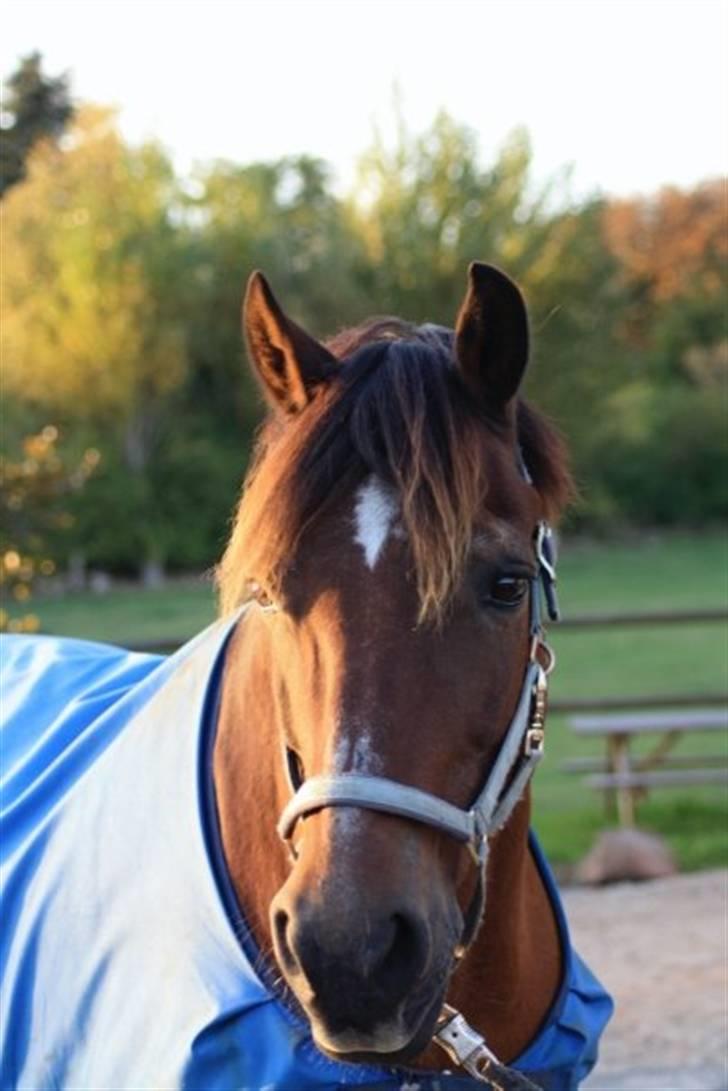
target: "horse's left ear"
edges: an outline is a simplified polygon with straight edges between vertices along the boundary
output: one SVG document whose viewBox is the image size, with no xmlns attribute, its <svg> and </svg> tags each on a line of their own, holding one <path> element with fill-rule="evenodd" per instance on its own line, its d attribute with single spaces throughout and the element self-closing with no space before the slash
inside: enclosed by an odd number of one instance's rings
<svg viewBox="0 0 728 1091">
<path fill-rule="evenodd" d="M 337 360 L 328 350 L 284 314 L 263 274 L 256 271 L 249 278 L 243 306 L 243 327 L 251 358 L 269 401 L 276 407 L 290 414 L 296 414 L 309 403 L 317 386 L 326 381 L 338 367 Z"/>
<path fill-rule="evenodd" d="M 455 335 L 455 352 L 462 376 L 470 390 L 490 408 L 498 412 L 504 412 L 517 393 L 528 361 L 529 338 L 526 306 L 519 289 L 504 273 L 486 264 L 474 262 L 470 265 L 468 290 L 457 319 Z"/>
</svg>

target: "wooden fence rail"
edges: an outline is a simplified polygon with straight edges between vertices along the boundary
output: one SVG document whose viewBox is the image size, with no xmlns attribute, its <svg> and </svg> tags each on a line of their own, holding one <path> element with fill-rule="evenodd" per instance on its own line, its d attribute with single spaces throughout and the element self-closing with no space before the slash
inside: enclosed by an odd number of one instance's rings
<svg viewBox="0 0 728 1091">
<path fill-rule="evenodd" d="M 592 697 L 554 699 L 549 702 L 549 711 L 556 713 L 574 713 L 592 711 L 619 711 L 625 709 L 635 711 L 641 709 L 661 709 L 668 710 L 684 708 L 694 709 L 699 708 L 723 707 L 728 706 L 728 692 L 691 694 L 668 694 L 609 696 L 596 695 Z"/>
<path fill-rule="evenodd" d="M 564 616 L 559 623 L 558 629 L 647 626 L 659 627 L 676 624 L 728 623 L 728 610 L 719 608 L 678 611 L 660 611 L 636 613 L 599 613 Z"/>
</svg>

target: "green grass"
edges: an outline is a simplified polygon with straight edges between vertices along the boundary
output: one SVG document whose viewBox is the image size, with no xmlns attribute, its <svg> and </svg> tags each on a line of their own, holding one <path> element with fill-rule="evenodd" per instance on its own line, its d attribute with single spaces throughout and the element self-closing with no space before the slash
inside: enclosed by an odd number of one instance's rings
<svg viewBox="0 0 728 1091">
<path fill-rule="evenodd" d="M 628 628 L 551 630 L 549 637 L 557 654 L 557 668 L 553 676 L 552 697 L 592 699 L 597 696 L 713 693 L 728 690 L 727 641 L 725 624 L 714 622 L 662 627 L 642 626 Z"/>
<path fill-rule="evenodd" d="M 728 551 L 724 535 L 712 534 L 641 538 L 617 543 L 566 543 L 558 570 L 563 614 L 726 607 L 728 600 Z M 559 657 L 551 691 L 554 698 L 593 698 L 597 696 L 726 692 L 728 688 L 728 636 L 722 623 L 702 623 L 686 626 L 564 630 L 552 627 L 550 636 Z M 150 592 L 126 587 L 104 595 L 82 594 L 32 602 L 46 632 L 106 640 L 126 645 L 145 640 L 174 640 L 192 635 L 214 618 L 214 598 L 210 582 L 201 578 Z M 547 756 L 537 776 L 534 791 L 536 827 L 551 858 L 558 863 L 572 863 L 587 850 L 596 832 L 606 824 L 601 798 L 584 786 L 581 776 L 562 772 L 561 764 L 567 756 L 600 752 L 600 741 L 575 738 L 565 717 L 552 714 L 547 725 Z M 685 869 L 728 864 L 728 794 L 719 788 L 703 788 L 692 791 L 656 791 L 638 810 L 640 825 L 664 834 Z M 707 733 L 682 740 L 680 748 L 696 754 L 726 752 L 728 739 Z"/>
<path fill-rule="evenodd" d="M 713 531 L 664 535 L 646 535 L 615 542 L 571 541 L 564 544 L 559 561 L 559 586 L 564 614 L 594 611 L 627 612 L 727 607 L 728 603 L 728 539 L 725 533 Z"/>
<path fill-rule="evenodd" d="M 42 632 L 46 633 L 104 641 L 126 646 L 145 641 L 183 641 L 206 626 L 215 617 L 215 598 L 210 580 L 201 576 L 198 581 L 176 581 L 160 589 L 146 590 L 135 587 L 116 588 L 104 594 L 86 592 L 55 598 L 38 598 L 31 601 L 32 610 L 39 618 Z M 22 612 L 16 608 L 10 612 L 16 614 Z"/>
</svg>

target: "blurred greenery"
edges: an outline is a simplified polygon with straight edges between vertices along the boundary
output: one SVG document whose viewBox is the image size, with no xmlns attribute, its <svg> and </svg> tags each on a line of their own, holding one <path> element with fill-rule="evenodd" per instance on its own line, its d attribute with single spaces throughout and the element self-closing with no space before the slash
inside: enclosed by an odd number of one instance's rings
<svg viewBox="0 0 728 1091">
<path fill-rule="evenodd" d="M 40 578 L 51 578 L 57 569 L 49 550 L 49 540 L 56 540 L 73 526 L 73 518 L 69 511 L 71 494 L 80 492 L 98 464 L 98 451 L 89 447 L 75 465 L 70 465 L 59 448 L 57 429 L 47 425 L 38 434 L 27 436 L 23 441 L 21 458 L 16 462 L 0 454 L 0 592 L 3 598 L 0 613 L 0 631 L 35 632 L 41 624 L 30 603 L 33 585 Z"/>
<path fill-rule="evenodd" d="M 201 577 L 197 579 L 174 580 L 160 588 L 142 589 L 137 585 L 116 587 L 103 594 L 90 591 L 36 598 L 35 608 L 42 620 L 42 632 L 72 637 L 97 640 L 129 647 L 147 641 L 177 645 L 201 630 L 215 618 L 215 605 L 211 579 Z M 11 616 L 17 614 L 18 608 L 10 603 L 7 610 Z"/>
<path fill-rule="evenodd" d="M 570 199 L 564 174 L 539 187 L 533 181 L 528 133 L 514 131 L 485 163 L 476 134 L 442 112 L 423 133 L 411 133 L 401 120 L 394 145 L 376 138 L 362 153 L 357 179 L 347 194 L 337 191 L 328 164 L 306 154 L 266 163 L 213 162 L 199 166 L 192 177 L 178 177 L 165 150 L 153 141 L 131 146 L 121 136 L 113 110 L 81 104 L 71 120 L 62 100 L 68 85 L 48 79 L 35 56 L 10 77 L 3 140 L 26 116 L 17 89 L 29 82 L 46 89 L 47 117 L 27 142 L 22 179 L 4 196 L 3 454 L 17 460 L 25 437 L 50 424 L 62 432 L 71 457 L 91 447 L 100 452 L 99 472 L 73 503 L 73 528 L 50 545 L 60 569 L 73 557 L 92 568 L 143 576 L 202 568 L 218 555 L 232 502 L 261 412 L 261 402 L 244 362 L 238 315 L 244 281 L 254 267 L 263 267 L 289 312 L 320 337 L 382 311 L 451 325 L 464 290 L 465 268 L 474 257 L 499 263 L 524 286 L 532 317 L 534 356 L 526 393 L 561 426 L 569 441 L 582 496 L 567 525 L 572 529 L 711 525 L 728 512 L 726 375 L 728 367 L 722 268 L 728 250 L 721 184 L 717 181 L 631 200 Z"/>
</svg>

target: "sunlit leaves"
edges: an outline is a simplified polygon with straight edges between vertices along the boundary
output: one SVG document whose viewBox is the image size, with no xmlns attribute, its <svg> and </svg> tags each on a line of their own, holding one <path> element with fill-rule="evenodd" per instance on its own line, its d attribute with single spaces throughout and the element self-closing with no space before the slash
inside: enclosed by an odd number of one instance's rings
<svg viewBox="0 0 728 1091">
<path fill-rule="evenodd" d="M 87 448 L 79 460 L 70 461 L 59 452 L 59 435 L 56 426 L 47 425 L 40 432 L 25 437 L 16 457 L 0 456 L 0 589 L 4 602 L 24 606 L 31 597 L 32 588 L 39 578 L 48 578 L 56 572 L 56 564 L 51 555 L 53 543 L 73 526 L 68 507 L 70 495 L 81 490 L 98 465 L 100 456 L 95 448 Z M 36 613 L 0 611 L 0 631 L 35 631 L 39 624 Z"/>
<path fill-rule="evenodd" d="M 165 297 L 154 277 L 155 248 L 163 251 L 173 186 L 169 164 L 153 145 L 132 151 L 122 143 L 111 111 L 89 108 L 82 110 L 62 147 L 42 145 L 30 156 L 28 181 L 12 190 L 5 201 L 3 293 L 6 309 L 3 337 L 4 378 L 7 391 L 54 410 L 63 410 L 79 416 L 110 415 L 124 419 L 134 413 L 139 403 L 167 395 L 182 380 L 186 364 L 178 317 L 167 314 Z"/>
</svg>

